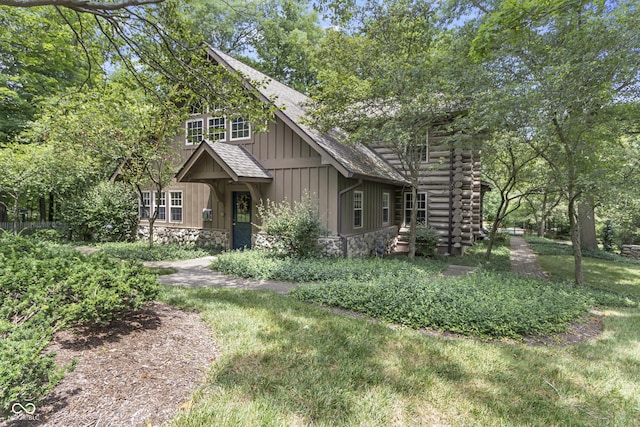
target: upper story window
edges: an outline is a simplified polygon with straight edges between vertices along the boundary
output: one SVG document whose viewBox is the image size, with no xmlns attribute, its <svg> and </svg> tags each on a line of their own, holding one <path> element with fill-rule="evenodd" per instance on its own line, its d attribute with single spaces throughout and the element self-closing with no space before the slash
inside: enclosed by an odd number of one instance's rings
<svg viewBox="0 0 640 427">
<path fill-rule="evenodd" d="M 363 191 L 354 191 L 353 196 L 353 228 L 361 228 L 363 225 Z"/>
<path fill-rule="evenodd" d="M 224 117 L 213 117 L 208 119 L 208 138 L 212 141 L 226 141 L 226 121 Z"/>
<path fill-rule="evenodd" d="M 390 221 L 390 194 L 388 193 L 383 193 L 382 196 L 382 223 L 387 225 Z"/>
<path fill-rule="evenodd" d="M 250 124 L 246 119 L 242 118 L 236 118 L 231 121 L 231 140 L 247 139 L 250 138 L 251 133 Z"/>
<path fill-rule="evenodd" d="M 193 120 L 188 120 L 186 123 L 186 145 L 190 145 L 199 144 L 203 140 L 204 136 L 204 119 L 195 119 Z"/>
</svg>

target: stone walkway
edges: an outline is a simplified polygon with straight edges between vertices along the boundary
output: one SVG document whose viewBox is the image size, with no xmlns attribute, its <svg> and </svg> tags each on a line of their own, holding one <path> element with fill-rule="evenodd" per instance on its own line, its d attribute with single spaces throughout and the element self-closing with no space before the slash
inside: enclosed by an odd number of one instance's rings
<svg viewBox="0 0 640 427">
<path fill-rule="evenodd" d="M 510 241 L 510 253 L 511 271 L 518 274 L 530 277 L 542 279 L 549 279 L 547 274 L 540 266 L 536 256 L 526 241 L 523 237 L 511 236 Z"/>
<path fill-rule="evenodd" d="M 174 268 L 178 271 L 173 274 L 159 276 L 159 281 L 163 284 L 190 287 L 223 287 L 247 290 L 268 290 L 282 294 L 286 294 L 292 289 L 300 285 L 296 283 L 281 282 L 266 280 L 259 281 L 232 277 L 210 270 L 209 267 L 215 257 L 210 256 L 195 259 L 175 261 L 162 261 L 144 262 L 146 266 L 155 267 Z M 513 272 L 531 277 L 546 279 L 547 275 L 540 267 L 534 254 L 525 240 L 521 237 L 511 236 L 511 267 Z M 446 277 L 453 277 L 473 273 L 477 268 L 462 266 L 450 265 L 442 274 Z"/>
</svg>

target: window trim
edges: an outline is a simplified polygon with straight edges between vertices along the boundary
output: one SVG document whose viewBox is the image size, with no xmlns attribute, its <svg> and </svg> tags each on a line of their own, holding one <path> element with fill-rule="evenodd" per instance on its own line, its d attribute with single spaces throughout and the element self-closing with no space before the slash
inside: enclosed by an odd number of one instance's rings
<svg viewBox="0 0 640 427">
<path fill-rule="evenodd" d="M 163 192 L 154 192 L 154 209 L 158 209 L 158 214 L 156 220 L 156 221 L 165 222 L 167 221 L 166 196 L 166 191 L 161 191 Z M 160 208 L 164 208 L 164 218 L 160 218 Z M 157 204 L 159 203 L 156 198 L 159 198 L 161 203 L 162 202 L 164 198 L 164 204 Z M 161 194 L 165 196 L 160 196 Z"/>
<path fill-rule="evenodd" d="M 229 133 L 229 140 L 231 141 L 246 140 L 251 138 L 251 125 L 249 121 L 243 117 L 235 117 L 237 118 L 233 118 L 230 122 Z M 242 120 L 242 123 L 247 125 L 246 126 L 247 136 L 237 137 L 233 137 L 234 131 L 234 125 L 236 125 L 238 120 Z"/>
<path fill-rule="evenodd" d="M 390 193 L 388 192 L 383 192 L 382 195 L 382 224 L 387 226 L 390 222 Z M 386 219 L 385 221 L 385 217 L 386 215 Z"/>
<path fill-rule="evenodd" d="M 413 207 L 413 203 L 411 200 L 411 208 L 407 207 L 408 198 L 412 196 L 412 192 L 405 192 L 403 198 L 403 221 L 405 226 L 409 226 L 411 221 L 407 221 L 407 211 Z M 428 192 L 416 192 L 419 200 L 421 195 L 424 195 L 424 209 L 418 209 L 418 211 L 424 211 L 424 220 L 425 224 L 428 224 Z M 417 219 L 418 223 L 419 221 L 418 217 Z"/>
<path fill-rule="evenodd" d="M 227 126 L 227 120 L 225 116 L 211 116 L 207 118 L 207 138 L 213 142 L 225 142 L 227 139 L 227 135 L 228 131 Z M 211 122 L 215 120 L 222 120 L 222 127 L 218 127 L 217 129 L 223 129 L 222 132 L 216 132 L 218 133 L 222 133 L 223 137 L 220 139 L 215 139 L 211 138 L 212 133 L 211 130 L 212 126 Z"/>
<path fill-rule="evenodd" d="M 205 118 L 198 118 L 196 119 L 190 119 L 186 121 L 185 126 L 185 145 L 191 146 L 201 143 L 205 136 Z M 189 131 L 189 124 L 199 122 L 201 123 L 200 130 L 201 128 L 200 138 L 197 142 L 191 141 Z"/>
<path fill-rule="evenodd" d="M 363 216 L 364 212 L 364 195 L 363 191 L 353 191 L 353 204 L 352 208 L 353 218 L 352 224 L 354 229 L 358 229 L 363 228 L 364 220 Z M 355 221 L 358 217 L 357 212 L 359 212 L 359 224 Z"/>
<path fill-rule="evenodd" d="M 141 191 L 141 198 L 139 198 L 139 207 L 138 214 L 139 220 L 149 221 L 151 214 L 152 196 L 150 191 Z M 145 208 L 143 201 L 148 197 L 148 203 Z M 142 210 L 146 208 L 146 212 Z M 146 216 L 143 214 L 146 213 Z"/>
<path fill-rule="evenodd" d="M 168 223 L 183 223 L 184 219 L 184 205 L 183 190 L 178 190 L 176 191 L 169 191 L 169 214 Z M 173 220 L 173 208 L 180 208 L 180 220 Z M 180 199 L 180 205 L 173 205 L 174 199 L 174 194 L 180 194 L 179 201 Z M 179 199 L 176 196 L 175 199 Z"/>
</svg>

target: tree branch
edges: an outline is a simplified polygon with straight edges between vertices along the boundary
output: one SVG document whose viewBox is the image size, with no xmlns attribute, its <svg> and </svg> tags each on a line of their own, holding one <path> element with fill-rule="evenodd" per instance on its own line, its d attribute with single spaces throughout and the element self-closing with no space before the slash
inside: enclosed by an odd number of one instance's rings
<svg viewBox="0 0 640 427">
<path fill-rule="evenodd" d="M 85 0 L 0 0 L 0 6 L 7 6 L 25 8 L 41 6 L 52 6 L 63 7 L 81 12 L 91 13 L 105 11 L 112 11 L 122 9 L 129 7 L 140 6 L 152 4 L 159 4 L 166 0 L 127 0 L 112 2 L 95 1 Z"/>
</svg>

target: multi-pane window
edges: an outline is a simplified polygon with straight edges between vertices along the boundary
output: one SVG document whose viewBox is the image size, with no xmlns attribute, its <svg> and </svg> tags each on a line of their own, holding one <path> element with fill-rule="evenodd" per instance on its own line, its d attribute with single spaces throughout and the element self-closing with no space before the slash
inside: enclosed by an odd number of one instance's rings
<svg viewBox="0 0 640 427">
<path fill-rule="evenodd" d="M 212 141 L 226 141 L 226 122 L 224 117 L 213 117 L 208 119 L 208 138 Z"/>
<path fill-rule="evenodd" d="M 199 144 L 203 140 L 204 136 L 204 119 L 196 119 L 194 120 L 188 120 L 186 123 L 186 145 L 190 145 Z"/>
<path fill-rule="evenodd" d="M 149 215 L 151 203 L 151 192 L 147 191 L 143 191 L 141 195 L 142 197 L 140 201 L 139 210 L 139 215 L 140 219 L 144 220 L 149 219 Z"/>
<path fill-rule="evenodd" d="M 382 196 L 382 223 L 387 225 L 390 221 L 390 194 L 388 193 L 383 193 Z"/>
<path fill-rule="evenodd" d="M 426 224 L 426 193 L 417 193 L 417 223 Z M 408 225 L 410 224 L 411 214 L 413 207 L 412 193 L 405 193 L 405 224 Z"/>
<path fill-rule="evenodd" d="M 166 193 L 164 192 L 156 192 L 155 195 L 156 199 L 155 206 L 157 207 L 158 211 L 157 220 L 164 221 L 166 221 Z"/>
<path fill-rule="evenodd" d="M 231 140 L 246 139 L 250 138 L 250 124 L 246 119 L 242 118 L 234 118 L 231 123 Z"/>
<path fill-rule="evenodd" d="M 183 206 L 182 193 L 181 191 L 175 192 L 171 191 L 170 194 L 170 222 L 182 222 L 183 218 Z"/>
<path fill-rule="evenodd" d="M 353 196 L 353 228 L 359 228 L 363 226 L 363 191 L 354 191 Z"/>
</svg>

